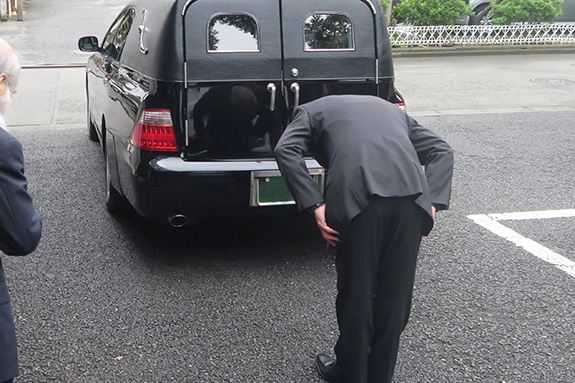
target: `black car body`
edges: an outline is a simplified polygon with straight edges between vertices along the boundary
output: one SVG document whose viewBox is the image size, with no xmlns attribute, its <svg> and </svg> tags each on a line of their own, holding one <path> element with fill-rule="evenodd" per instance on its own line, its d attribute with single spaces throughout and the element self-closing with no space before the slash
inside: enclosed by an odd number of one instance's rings
<svg viewBox="0 0 575 383">
<path fill-rule="evenodd" d="M 324 0 L 320 2 L 304 0 L 136 0 L 128 4 L 113 23 L 100 45 L 96 37 L 85 37 L 79 40 L 80 50 L 96 52 L 88 59 L 86 79 L 89 131 L 91 139 L 101 141 L 105 155 L 108 210 L 115 211 L 126 199 L 140 215 L 151 219 L 168 220 L 174 227 L 199 218 L 207 211 L 217 208 L 267 206 L 294 204 L 283 185 L 273 154 L 275 144 L 290 120 L 294 107 L 324 95 L 350 93 L 376 95 L 403 107 L 403 101 L 395 89 L 391 52 L 382 10 L 378 0 Z M 323 182 L 323 170 L 312 157 L 306 163 L 319 184 Z"/>
</svg>

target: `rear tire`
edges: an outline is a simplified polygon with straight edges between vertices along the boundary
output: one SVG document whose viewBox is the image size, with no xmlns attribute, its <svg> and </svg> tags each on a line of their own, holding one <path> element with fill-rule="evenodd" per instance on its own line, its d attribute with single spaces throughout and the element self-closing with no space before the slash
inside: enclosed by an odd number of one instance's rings
<svg viewBox="0 0 575 383">
<path fill-rule="evenodd" d="M 98 142 L 99 140 L 96 130 L 95 126 L 92 121 L 90 108 L 89 104 L 89 100 L 88 99 L 87 106 L 87 121 L 88 135 L 90 140 L 94 142 Z"/>
<path fill-rule="evenodd" d="M 112 214 L 127 214 L 129 210 L 128 209 L 128 203 L 124 196 L 113 186 L 111 181 L 110 166 L 110 161 L 107 153 L 107 149 L 104 150 L 105 174 L 105 183 L 106 187 L 105 202 L 107 211 Z"/>
<path fill-rule="evenodd" d="M 489 25 L 491 24 L 491 20 L 490 16 L 491 12 L 490 10 L 484 17 L 479 20 L 478 25 Z M 474 9 L 474 14 L 477 15 L 490 5 L 489 3 L 483 3 L 476 7 L 475 11 Z"/>
</svg>

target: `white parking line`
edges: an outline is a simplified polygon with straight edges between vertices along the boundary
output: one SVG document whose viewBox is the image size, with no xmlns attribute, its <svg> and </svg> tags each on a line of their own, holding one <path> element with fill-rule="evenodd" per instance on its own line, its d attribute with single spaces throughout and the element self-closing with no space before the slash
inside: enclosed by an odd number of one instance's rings
<svg viewBox="0 0 575 383">
<path fill-rule="evenodd" d="M 575 262 L 551 250 L 531 239 L 523 236 L 502 224 L 498 221 L 513 220 L 542 219 L 575 217 L 575 209 L 567 209 L 565 210 L 539 211 L 525 212 L 518 212 L 494 214 L 486 214 L 470 215 L 467 217 L 497 235 L 510 241 L 523 248 L 538 258 L 551 264 L 575 278 Z"/>
</svg>

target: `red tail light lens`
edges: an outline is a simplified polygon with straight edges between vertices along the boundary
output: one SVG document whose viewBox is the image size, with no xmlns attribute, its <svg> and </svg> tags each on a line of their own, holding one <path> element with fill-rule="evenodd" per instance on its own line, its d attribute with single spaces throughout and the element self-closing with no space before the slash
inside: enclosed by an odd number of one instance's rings
<svg viewBox="0 0 575 383">
<path fill-rule="evenodd" d="M 405 103 L 396 103 L 394 104 L 405 112 L 406 111 L 406 107 Z"/>
<path fill-rule="evenodd" d="M 131 136 L 131 143 L 137 147 L 144 150 L 165 151 L 177 151 L 177 144 L 172 121 L 170 111 L 165 109 L 144 109 L 141 113 L 138 121 Z"/>
</svg>

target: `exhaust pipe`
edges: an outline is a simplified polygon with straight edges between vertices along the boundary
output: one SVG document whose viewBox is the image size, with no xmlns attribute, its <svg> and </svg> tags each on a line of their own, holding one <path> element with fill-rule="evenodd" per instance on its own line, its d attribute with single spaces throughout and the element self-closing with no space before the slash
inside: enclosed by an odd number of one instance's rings
<svg viewBox="0 0 575 383">
<path fill-rule="evenodd" d="M 170 225 L 175 228 L 180 228 L 184 226 L 187 222 L 188 220 L 186 216 L 179 214 L 173 216 L 168 218 Z"/>
</svg>

